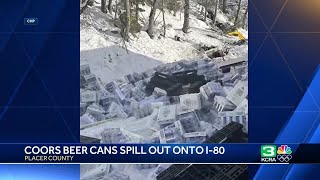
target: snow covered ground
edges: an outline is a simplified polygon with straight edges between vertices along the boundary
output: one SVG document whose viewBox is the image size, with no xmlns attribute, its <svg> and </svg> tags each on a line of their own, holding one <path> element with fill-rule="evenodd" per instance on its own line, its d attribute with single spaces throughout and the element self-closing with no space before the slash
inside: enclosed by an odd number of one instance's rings
<svg viewBox="0 0 320 180">
<path fill-rule="evenodd" d="M 134 72 L 141 72 L 155 67 L 160 64 L 173 62 L 185 59 L 192 59 L 206 56 L 199 49 L 199 45 L 213 46 L 222 49 L 226 41 L 233 42 L 239 40 L 235 37 L 230 37 L 214 31 L 203 21 L 199 19 L 199 5 L 191 2 L 190 27 L 189 33 L 186 34 L 182 32 L 183 20 L 183 12 L 181 20 L 178 12 L 176 16 L 168 12 L 165 13 L 166 23 L 168 27 L 165 39 L 164 37 L 158 38 L 162 32 L 162 18 L 159 14 L 161 10 L 157 10 L 156 17 L 159 16 L 156 20 L 156 38 L 151 39 L 144 30 L 134 36 L 130 35 L 130 42 L 126 43 L 128 52 L 124 49 L 125 45 L 120 36 L 120 29 L 114 26 L 113 15 L 101 13 L 99 1 L 96 1 L 94 7 L 90 7 L 80 16 L 81 22 L 80 43 L 81 57 L 81 63 L 88 63 L 95 74 L 104 82 L 122 78 L 127 74 Z M 143 30 L 147 29 L 147 21 L 151 8 L 146 5 L 140 7 L 146 11 L 141 12 L 141 24 L 145 24 Z M 226 23 L 227 19 L 222 13 L 218 13 L 218 21 Z M 186 41 L 177 41 L 173 39 L 177 35 Z M 239 48 L 246 53 L 247 49 L 246 45 Z M 235 58 L 239 56 L 230 54 L 230 58 Z"/>
</svg>

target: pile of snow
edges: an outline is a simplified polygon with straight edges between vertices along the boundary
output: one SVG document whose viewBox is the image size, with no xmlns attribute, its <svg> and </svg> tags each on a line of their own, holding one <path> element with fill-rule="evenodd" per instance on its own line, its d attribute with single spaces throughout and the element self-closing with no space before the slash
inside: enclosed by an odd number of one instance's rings
<svg viewBox="0 0 320 180">
<path fill-rule="evenodd" d="M 135 72 L 142 72 L 146 70 L 146 69 L 150 69 L 162 63 L 157 60 L 144 55 L 131 52 L 127 53 L 127 51 L 121 47 L 117 45 L 111 45 L 103 48 L 98 48 L 89 50 L 81 51 L 81 64 L 90 64 L 91 70 L 104 82 L 109 82 L 115 79 L 119 79 L 130 73 Z"/>
<path fill-rule="evenodd" d="M 92 27 L 88 27 L 88 28 L 81 30 L 80 43 L 80 49 L 81 53 L 83 51 L 100 48 L 102 47 L 106 47 L 114 45 L 115 44 L 111 42 L 106 40 L 106 39 L 99 35 L 99 33 L 96 29 Z"/>
</svg>

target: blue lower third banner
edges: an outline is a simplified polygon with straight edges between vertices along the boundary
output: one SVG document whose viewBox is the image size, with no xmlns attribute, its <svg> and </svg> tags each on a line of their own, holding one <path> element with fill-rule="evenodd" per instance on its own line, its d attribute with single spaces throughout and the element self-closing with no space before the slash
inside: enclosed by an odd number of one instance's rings
<svg viewBox="0 0 320 180">
<path fill-rule="evenodd" d="M 246 163 L 250 164 L 257 163 L 313 163 L 320 162 L 320 145 L 312 144 L 109 144 L 107 145 L 101 144 L 15 144 L 0 144 L 0 163 L 77 163 L 165 163 Z"/>
</svg>

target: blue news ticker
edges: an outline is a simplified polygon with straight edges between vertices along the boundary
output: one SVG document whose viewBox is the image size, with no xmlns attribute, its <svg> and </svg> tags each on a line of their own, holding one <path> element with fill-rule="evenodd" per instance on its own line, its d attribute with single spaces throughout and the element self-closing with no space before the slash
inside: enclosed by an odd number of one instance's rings
<svg viewBox="0 0 320 180">
<path fill-rule="evenodd" d="M 5 163 L 93 163 L 241 163 L 245 164 L 258 163 L 281 163 L 302 162 L 305 157 L 300 155 L 311 153 L 309 147 L 304 149 L 305 145 L 295 144 L 110 144 L 106 145 L 102 144 L 31 144 L 27 145 L 23 144 L 0 144 L 0 159 Z M 320 145 L 313 145 L 312 151 L 320 150 Z M 306 149 L 310 152 L 305 152 Z M 295 153 L 299 150 L 298 154 Z"/>
</svg>

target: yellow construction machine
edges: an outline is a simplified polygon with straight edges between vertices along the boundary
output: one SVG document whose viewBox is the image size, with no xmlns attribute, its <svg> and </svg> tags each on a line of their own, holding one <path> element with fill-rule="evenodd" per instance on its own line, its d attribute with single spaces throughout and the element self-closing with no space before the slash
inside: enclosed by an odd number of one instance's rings
<svg viewBox="0 0 320 180">
<path fill-rule="evenodd" d="M 235 31 L 227 33 L 229 36 L 237 36 L 241 41 L 245 41 L 246 39 L 242 33 L 238 30 L 235 30 Z"/>
</svg>

